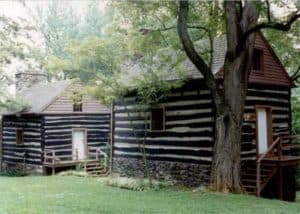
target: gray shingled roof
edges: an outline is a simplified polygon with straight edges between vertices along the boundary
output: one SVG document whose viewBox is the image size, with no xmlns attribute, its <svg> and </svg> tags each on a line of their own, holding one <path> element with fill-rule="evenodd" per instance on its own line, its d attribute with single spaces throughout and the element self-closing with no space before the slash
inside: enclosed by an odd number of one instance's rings
<svg viewBox="0 0 300 214">
<path fill-rule="evenodd" d="M 225 56 L 227 48 L 226 36 L 221 36 L 215 38 L 213 42 L 213 53 L 212 66 L 212 70 L 215 75 L 220 71 L 224 64 Z M 128 61 L 121 66 L 122 74 L 121 78 L 124 83 L 129 83 L 131 80 L 147 71 L 147 66 L 153 67 L 155 63 L 148 65 L 132 61 Z M 187 57 L 181 64 L 185 71 L 185 78 L 192 79 L 199 79 L 203 77 L 202 75 L 190 60 Z M 199 53 L 204 52 L 209 50 L 209 44 L 208 40 L 202 40 L 195 42 L 195 48 Z M 170 72 L 166 80 L 173 80 L 181 78 L 176 72 Z M 174 56 L 175 60 L 177 55 L 179 55 L 179 51 L 175 50 L 166 49 L 166 52 L 170 53 Z M 162 63 L 158 55 L 157 64 Z M 169 69 L 167 63 L 166 63 L 165 69 Z M 159 69 L 165 66 L 158 65 Z M 169 61 L 168 64 L 172 64 Z M 172 61 L 172 56 L 171 59 Z"/>
<path fill-rule="evenodd" d="M 224 65 L 226 51 L 227 49 L 227 45 L 226 36 L 222 36 L 220 37 L 216 37 L 213 42 L 213 56 L 211 69 L 212 69 L 213 74 L 217 74 L 221 69 Z M 195 79 L 199 79 L 203 77 L 202 75 L 194 65 L 189 59 L 186 59 L 185 63 L 186 63 L 185 67 L 188 73 L 188 78 Z M 207 40 L 198 41 L 195 45 L 197 51 L 201 53 L 201 49 L 205 48 L 209 48 Z"/>
<path fill-rule="evenodd" d="M 28 103 L 31 107 L 22 112 L 23 113 L 40 113 L 56 98 L 71 84 L 71 80 L 61 80 L 63 81 L 59 81 L 50 83 L 38 83 L 27 89 L 22 92 L 22 96 Z"/>
<path fill-rule="evenodd" d="M 56 98 L 73 82 L 69 80 L 64 80 L 55 82 L 47 83 L 43 83 L 45 82 L 38 83 L 25 90 L 21 92 L 20 97 L 30 106 L 20 111 L 14 112 L 7 112 L 3 113 L 3 115 L 7 115 L 14 114 L 18 113 L 27 114 L 31 113 L 36 114 L 40 113 Z"/>
</svg>

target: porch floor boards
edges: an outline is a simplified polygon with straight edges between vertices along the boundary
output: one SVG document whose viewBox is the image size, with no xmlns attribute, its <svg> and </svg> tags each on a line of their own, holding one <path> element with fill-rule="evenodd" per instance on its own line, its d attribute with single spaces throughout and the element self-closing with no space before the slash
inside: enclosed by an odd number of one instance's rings
<svg viewBox="0 0 300 214">
<path fill-rule="evenodd" d="M 43 165 L 45 167 L 53 168 L 60 167 L 72 166 L 76 166 L 77 165 L 85 162 L 85 160 L 69 160 L 65 161 L 59 161 L 52 163 L 48 162 L 44 162 Z"/>
</svg>

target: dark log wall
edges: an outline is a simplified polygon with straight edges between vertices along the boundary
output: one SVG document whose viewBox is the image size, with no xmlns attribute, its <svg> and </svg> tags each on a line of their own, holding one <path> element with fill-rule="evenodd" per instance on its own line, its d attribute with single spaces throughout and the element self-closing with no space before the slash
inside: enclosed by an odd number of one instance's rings
<svg viewBox="0 0 300 214">
<path fill-rule="evenodd" d="M 2 145 L 3 157 L 3 162 L 14 164 L 15 163 L 23 163 L 24 152 L 26 152 L 25 160 L 26 164 L 37 165 L 41 165 L 41 122 L 42 118 L 38 116 L 24 116 L 20 117 L 12 116 L 3 116 L 3 135 L 2 139 L 3 143 Z M 21 128 L 24 132 L 24 145 L 16 145 L 16 130 Z"/>
<path fill-rule="evenodd" d="M 290 90 L 289 88 L 279 86 L 263 85 L 250 85 L 248 90 L 245 108 L 244 123 L 243 127 L 242 146 L 242 159 L 247 160 L 256 159 L 256 117 L 255 113 L 256 109 L 256 105 L 271 107 L 272 111 L 272 115 L 273 135 L 275 140 L 276 136 L 290 134 L 291 127 Z"/>
<path fill-rule="evenodd" d="M 146 151 L 150 167 L 154 173 L 154 177 L 161 178 L 158 171 L 167 170 L 166 175 L 169 179 L 181 180 L 180 183 L 199 185 L 199 182 L 207 182 L 209 176 L 214 138 L 214 117 L 212 101 L 209 91 L 204 88 L 196 89 L 200 84 L 194 85 L 175 92 L 159 105 L 165 106 L 166 116 L 166 124 L 165 131 L 157 132 L 149 131 L 150 120 L 145 121 L 144 113 L 137 111 L 135 105 L 136 101 L 136 97 L 128 97 L 116 103 L 114 110 L 115 117 L 114 154 L 114 171 L 123 175 L 136 176 L 142 176 L 143 166 L 141 163 L 141 152 L 139 148 L 140 144 L 145 136 Z M 290 89 L 276 86 L 267 86 L 251 85 L 248 92 L 245 110 L 245 120 L 243 128 L 242 145 L 242 160 L 256 159 L 256 136 L 255 105 L 261 105 L 271 106 L 273 115 L 273 134 L 276 135 L 290 132 Z M 146 111 L 146 117 L 149 117 L 150 113 Z"/>
<path fill-rule="evenodd" d="M 194 89 L 175 93 L 169 96 L 161 105 L 165 107 L 165 131 L 149 131 L 150 120 L 144 121 L 144 114 L 136 111 L 134 104 L 136 98 L 127 98 L 115 105 L 115 120 L 114 151 L 115 157 L 137 157 L 141 156 L 139 149 L 139 145 L 143 140 L 145 129 L 147 134 L 146 141 L 147 148 L 146 149 L 150 159 L 157 160 L 175 161 L 197 163 L 210 163 L 212 154 L 211 147 L 213 140 L 213 120 L 212 99 L 208 90 L 198 90 Z M 148 118 L 151 112 L 146 112 Z"/>
<path fill-rule="evenodd" d="M 52 115 L 44 115 L 44 133 L 43 135 L 45 144 L 44 145 L 44 149 L 52 150 L 59 149 L 66 149 L 70 151 L 68 151 L 59 153 L 58 155 L 72 155 L 72 128 L 82 128 L 86 129 L 87 133 L 87 141 L 89 148 L 89 153 L 95 153 L 95 147 L 99 147 L 105 151 L 109 142 L 109 134 L 110 114 L 81 114 L 83 115 L 75 114 L 65 114 L 63 115 L 59 114 L 55 115 L 51 114 Z"/>
<path fill-rule="evenodd" d="M 156 178 L 169 179 L 190 185 L 197 185 L 201 181 L 208 181 L 208 177 L 212 158 L 212 151 L 214 130 L 213 106 L 211 96 L 209 91 L 203 87 L 193 84 L 188 87 L 178 90 L 173 93 L 160 104 L 165 107 L 165 131 L 150 131 L 150 120 L 145 121 L 145 116 L 143 112 L 137 112 L 135 97 L 124 98 L 115 104 L 114 112 L 115 116 L 114 133 L 114 152 L 113 171 L 128 176 L 137 176 L 142 177 L 144 168 L 141 159 L 141 153 L 138 145 L 142 143 L 146 132 L 146 152 L 150 167 Z M 150 118 L 150 112 L 146 112 L 146 117 Z"/>
</svg>

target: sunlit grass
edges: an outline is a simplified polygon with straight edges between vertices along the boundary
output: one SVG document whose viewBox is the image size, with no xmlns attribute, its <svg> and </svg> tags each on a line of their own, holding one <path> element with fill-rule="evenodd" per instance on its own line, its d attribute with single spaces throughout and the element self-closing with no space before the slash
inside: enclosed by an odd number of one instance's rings
<svg viewBox="0 0 300 214">
<path fill-rule="evenodd" d="M 253 214 L 260 213 L 300 213 L 300 201 L 295 203 L 291 203 L 275 200 L 260 199 L 252 196 L 228 195 L 209 193 L 202 194 L 189 191 L 159 190 L 161 191 L 134 191 L 105 186 L 99 183 L 96 178 L 70 177 L 55 176 L 51 177 L 22 177 L 18 178 L 4 177 L 0 177 L 0 213 L 22 214 L 49 213 L 67 213 L 76 214 L 80 213 L 84 214 L 89 213 L 116 213 L 120 214 L 127 213 L 133 214 L 134 213 L 197 213 L 249 213 Z"/>
</svg>

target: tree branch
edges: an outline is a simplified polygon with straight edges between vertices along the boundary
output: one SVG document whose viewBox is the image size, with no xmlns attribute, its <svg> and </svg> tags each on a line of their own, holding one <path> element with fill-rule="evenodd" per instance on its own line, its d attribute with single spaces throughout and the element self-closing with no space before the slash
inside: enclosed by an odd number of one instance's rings
<svg viewBox="0 0 300 214">
<path fill-rule="evenodd" d="M 269 28 L 278 30 L 283 31 L 289 31 L 293 23 L 299 18 L 300 18 L 300 14 L 299 11 L 295 11 L 286 23 L 269 22 L 261 23 L 259 24 L 250 29 L 243 34 L 243 37 L 246 38 L 251 34 L 258 31 L 262 29 Z"/>
<path fill-rule="evenodd" d="M 300 65 L 295 72 L 291 75 L 291 78 L 292 80 L 297 82 L 299 80 L 300 76 Z"/>
<path fill-rule="evenodd" d="M 177 26 L 173 26 L 169 27 L 165 27 L 156 29 L 145 28 L 141 28 L 139 31 L 144 35 L 148 34 L 149 33 L 161 31 L 166 31 L 174 29 L 177 29 Z M 210 30 L 208 28 L 201 26 L 193 26 L 187 25 L 187 28 L 192 29 L 196 29 L 203 30 L 210 34 Z"/>
<path fill-rule="evenodd" d="M 223 100 L 220 95 L 220 92 L 218 88 L 217 82 L 211 70 L 207 65 L 204 60 L 200 57 L 195 49 L 193 44 L 189 36 L 187 28 L 188 28 L 187 23 L 188 14 L 189 6 L 189 2 L 186 0 L 179 0 L 179 13 L 177 23 L 177 28 L 178 34 L 186 54 L 191 61 L 196 67 L 203 76 L 205 81 L 205 83 L 210 90 L 214 99 L 216 105 L 222 104 Z"/>
<path fill-rule="evenodd" d="M 147 34 L 155 32 L 166 31 L 171 30 L 177 28 L 174 26 L 170 26 L 172 27 L 167 27 L 156 29 L 154 29 L 142 28 L 138 30 L 144 35 L 148 35 Z"/>
<path fill-rule="evenodd" d="M 271 22 L 271 18 L 270 5 L 269 0 L 266 0 L 267 12 L 267 16 L 269 24 Z"/>
</svg>

